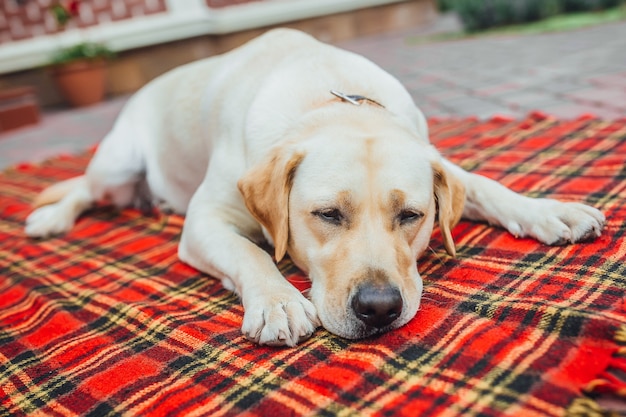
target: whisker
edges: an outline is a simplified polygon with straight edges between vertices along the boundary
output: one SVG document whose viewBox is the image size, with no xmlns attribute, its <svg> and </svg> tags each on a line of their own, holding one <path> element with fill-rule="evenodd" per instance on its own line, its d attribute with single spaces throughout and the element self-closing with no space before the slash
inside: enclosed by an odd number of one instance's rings
<svg viewBox="0 0 626 417">
<path fill-rule="evenodd" d="M 422 297 L 422 300 L 425 300 L 429 302 L 433 303 L 437 305 L 444 305 L 445 303 L 440 300 L 435 299 L 426 297 Z"/>
<path fill-rule="evenodd" d="M 444 263 L 441 256 L 440 256 L 429 244 L 428 249 L 437 259 L 441 265 L 442 266 L 444 266 Z"/>
</svg>

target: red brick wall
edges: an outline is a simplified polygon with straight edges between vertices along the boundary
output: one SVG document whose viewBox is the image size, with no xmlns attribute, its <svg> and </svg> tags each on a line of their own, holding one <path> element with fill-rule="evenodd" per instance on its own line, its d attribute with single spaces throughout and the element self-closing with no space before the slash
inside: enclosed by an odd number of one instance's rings
<svg viewBox="0 0 626 417">
<path fill-rule="evenodd" d="M 0 44 L 18 40 L 26 39 L 57 32 L 59 29 L 49 9 L 54 0 L 0 0 Z M 165 0 L 82 0 L 79 11 L 79 16 L 73 19 L 67 24 L 67 28 L 94 26 L 102 23 L 121 20 L 163 12 L 166 10 Z"/>
</svg>

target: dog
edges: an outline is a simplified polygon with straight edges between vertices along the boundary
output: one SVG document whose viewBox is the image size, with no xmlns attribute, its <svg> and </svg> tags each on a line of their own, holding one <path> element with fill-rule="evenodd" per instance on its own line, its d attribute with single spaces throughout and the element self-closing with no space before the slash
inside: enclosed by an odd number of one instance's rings
<svg viewBox="0 0 626 417">
<path fill-rule="evenodd" d="M 122 207 L 152 203 L 186 215 L 178 251 L 180 260 L 222 281 L 224 287 L 238 294 L 244 308 L 242 333 L 257 344 L 293 346 L 311 336 L 319 325 L 347 339 L 368 337 L 403 326 L 418 313 L 423 283 L 415 262 L 427 248 L 435 223 L 439 224 L 446 253 L 456 255 L 451 230 L 461 217 L 503 227 L 517 237 L 529 236 L 551 246 L 583 241 L 600 236 L 606 218 L 599 210 L 582 204 L 522 196 L 492 180 L 466 171 L 444 159 L 429 142 L 426 119 L 399 81 L 366 58 L 319 42 L 306 34 L 288 29 L 275 29 L 230 52 L 179 67 L 150 82 L 129 99 L 109 134 L 105 137 L 82 176 L 53 185 L 38 195 L 25 226 L 26 235 L 42 238 L 70 231 L 79 215 L 99 201 Z M 287 255 L 311 278 L 308 299 L 284 279 L 274 263 Z M 258 245 L 264 238 L 274 246 L 274 259 Z"/>
</svg>

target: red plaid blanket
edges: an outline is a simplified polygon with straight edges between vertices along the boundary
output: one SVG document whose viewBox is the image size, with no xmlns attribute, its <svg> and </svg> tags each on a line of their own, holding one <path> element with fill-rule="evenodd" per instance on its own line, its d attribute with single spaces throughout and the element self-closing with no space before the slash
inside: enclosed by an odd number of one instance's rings
<svg viewBox="0 0 626 417">
<path fill-rule="evenodd" d="M 587 119 L 560 121 L 535 115 L 519 122 L 498 118 L 485 122 L 466 120 L 431 122 L 433 141 L 452 160 L 470 170 L 495 178 L 513 189 L 531 195 L 586 202 L 603 210 L 608 220 L 604 236 L 591 243 L 552 248 L 482 224 L 462 222 L 454 230 L 458 251 L 456 260 L 446 255 L 438 232 L 433 235 L 432 250 L 417 263 L 426 283 L 423 305 L 415 318 L 401 329 L 368 340 L 348 341 L 318 329 L 314 337 L 296 348 L 258 347 L 240 335 L 242 309 L 237 300 L 215 280 L 181 263 L 175 253 L 183 219 L 174 215 L 143 216 L 133 209 L 116 213 L 100 208 L 82 218 L 68 236 L 39 241 L 26 238 L 22 230 L 32 197 L 46 185 L 82 173 L 89 156 L 58 158 L 36 166 L 21 165 L 0 175 L 0 415 L 369 415 L 534 416 L 586 415 L 600 406 L 585 397 L 584 390 L 617 392 L 626 390 L 612 370 L 623 366 L 623 350 L 615 336 L 626 321 L 624 305 L 626 238 L 626 120 L 611 122 Z M 286 260 L 280 268 L 295 285 L 306 288 L 306 279 Z"/>
</svg>

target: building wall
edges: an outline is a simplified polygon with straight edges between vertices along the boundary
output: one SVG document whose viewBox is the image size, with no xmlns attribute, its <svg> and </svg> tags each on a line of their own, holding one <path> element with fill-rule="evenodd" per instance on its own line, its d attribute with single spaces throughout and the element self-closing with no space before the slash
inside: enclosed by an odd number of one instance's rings
<svg viewBox="0 0 626 417">
<path fill-rule="evenodd" d="M 0 45 L 12 42 L 56 33 L 61 30 L 50 12 L 50 7 L 58 0 L 1 0 L 0 5 Z M 82 28 L 94 26 L 104 23 L 112 22 L 167 12 L 168 6 L 166 0 L 82 0 L 80 4 L 79 15 L 69 22 L 66 29 L 70 30 L 78 27 Z M 264 0 L 203 0 L 209 8 L 216 9 Z"/>
<path fill-rule="evenodd" d="M 2 0 L 0 4 L 0 45 L 16 41 L 53 34 L 62 30 L 57 24 L 50 10 L 54 0 Z M 81 0 L 79 10 L 79 15 L 69 21 L 65 30 L 95 26 L 106 23 L 166 12 L 166 5 L 165 0 Z M 205 0 L 212 3 L 218 0 Z"/>
<path fill-rule="evenodd" d="M 359 36 L 365 36 L 392 30 L 420 27 L 435 19 L 437 15 L 435 0 L 406 0 L 397 2 L 327 15 L 288 21 L 225 33 L 213 33 L 133 48 L 119 51 L 117 57 L 109 64 L 108 91 L 110 96 L 132 93 L 149 81 L 170 69 L 188 62 L 218 54 L 240 45 L 251 38 L 277 26 L 290 27 L 302 30 L 326 42 L 337 42 Z M 276 4 L 285 0 L 83 0 L 94 7 L 104 1 L 112 7 L 102 12 L 105 17 L 113 13 L 113 5 L 115 1 L 122 1 L 127 5 L 126 10 L 132 9 L 129 4 L 141 5 L 150 16 L 136 14 L 138 22 L 162 15 L 167 19 L 175 12 L 180 12 L 180 7 L 185 10 L 185 2 L 206 5 L 216 8 L 237 11 L 238 7 L 233 1 L 255 3 L 264 2 Z M 41 105 L 46 106 L 62 104 L 62 100 L 52 83 L 46 68 L 37 67 L 25 68 L 0 74 L 0 90 L 20 86 L 31 86 L 35 88 Z M 22 48 L 17 46 L 24 41 L 12 41 L 7 43 L 8 47 Z M 52 0 L 31 0 L 43 5 Z M 0 0 L 0 3 L 14 2 L 17 0 Z M 135 17 L 132 13 L 124 19 L 129 20 Z M 151 5 L 150 1 L 160 2 Z M 0 45 L 1 52 L 4 45 Z"/>
</svg>

